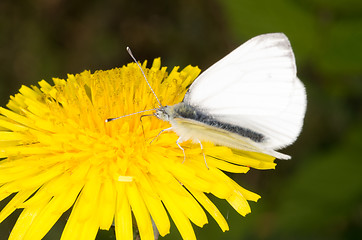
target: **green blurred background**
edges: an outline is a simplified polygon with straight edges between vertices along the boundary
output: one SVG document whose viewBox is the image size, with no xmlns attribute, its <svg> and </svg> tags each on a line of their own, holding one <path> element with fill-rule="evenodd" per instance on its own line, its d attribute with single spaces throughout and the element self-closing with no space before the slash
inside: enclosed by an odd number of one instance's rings
<svg viewBox="0 0 362 240">
<path fill-rule="evenodd" d="M 131 61 L 124 48 L 130 46 L 138 60 L 151 59 L 161 56 L 164 66 L 179 65 L 183 67 L 189 64 L 197 65 L 203 70 L 248 39 L 259 34 L 273 32 L 284 32 L 289 38 L 295 52 L 299 77 L 306 85 L 308 97 L 308 107 L 303 131 L 296 144 L 282 151 L 293 156 L 291 161 L 279 161 L 276 170 L 261 171 L 252 169 L 247 175 L 238 174 L 232 176 L 244 187 L 263 196 L 258 203 L 251 203 L 252 213 L 245 218 L 238 215 L 226 202 L 211 197 L 229 222 L 230 231 L 223 234 L 213 219 L 209 218 L 210 223 L 203 228 L 194 227 L 198 239 L 362 239 L 362 160 L 359 152 L 362 148 L 362 0 L 335 1 L 331 0 L 215 0 L 131 1 L 90 0 L 86 1 L 44 0 L 0 0 L 0 105 L 5 107 L 10 95 L 15 94 L 22 85 L 34 84 L 43 79 L 50 81 L 52 77 L 65 78 L 67 73 L 78 73 L 84 70 L 108 69 L 121 66 Z M 6 239 L 19 211 L 0 224 L 0 240 Z M 58 239 L 66 218 L 66 213 L 45 239 Z M 101 231 L 96 239 L 112 239 L 112 231 Z M 161 239 L 181 239 L 174 226 L 171 234 Z"/>
</svg>

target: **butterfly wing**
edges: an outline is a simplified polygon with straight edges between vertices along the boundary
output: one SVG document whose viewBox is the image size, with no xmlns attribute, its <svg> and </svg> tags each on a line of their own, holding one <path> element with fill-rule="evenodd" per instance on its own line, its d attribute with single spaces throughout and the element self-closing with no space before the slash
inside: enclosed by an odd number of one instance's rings
<svg viewBox="0 0 362 240">
<path fill-rule="evenodd" d="M 270 149 L 278 149 L 293 143 L 301 131 L 306 107 L 306 95 L 304 86 L 296 75 L 296 67 L 294 55 L 288 39 L 283 33 L 273 33 L 258 36 L 251 39 L 233 51 L 201 74 L 190 87 L 184 98 L 183 102 L 208 113 L 220 121 L 248 128 L 265 135 L 267 139 L 263 146 Z"/>
</svg>

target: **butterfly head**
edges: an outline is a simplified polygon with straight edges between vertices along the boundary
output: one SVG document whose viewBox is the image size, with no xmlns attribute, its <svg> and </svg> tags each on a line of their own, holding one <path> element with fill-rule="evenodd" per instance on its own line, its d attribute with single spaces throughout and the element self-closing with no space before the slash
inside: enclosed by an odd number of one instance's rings
<svg viewBox="0 0 362 240">
<path fill-rule="evenodd" d="M 163 120 L 164 121 L 170 121 L 171 117 L 172 113 L 171 115 L 171 110 L 170 106 L 163 106 L 159 108 L 154 112 L 154 116 L 155 116 L 159 119 Z"/>
</svg>

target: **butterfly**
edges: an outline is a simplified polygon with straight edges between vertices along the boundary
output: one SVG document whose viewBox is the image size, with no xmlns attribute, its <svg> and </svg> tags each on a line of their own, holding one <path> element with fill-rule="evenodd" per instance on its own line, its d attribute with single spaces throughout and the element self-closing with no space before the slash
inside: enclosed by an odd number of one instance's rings
<svg viewBox="0 0 362 240">
<path fill-rule="evenodd" d="M 303 124 L 307 103 L 305 87 L 296 75 L 297 71 L 294 54 L 288 39 L 283 33 L 270 33 L 257 36 L 247 41 L 210 67 L 194 80 L 184 97 L 183 101 L 177 104 L 169 106 L 163 106 L 148 81 L 141 67 L 136 60 L 128 47 L 127 50 L 132 58 L 138 65 L 147 83 L 159 104 L 159 108 L 137 112 L 115 118 L 108 118 L 106 122 L 148 111 L 154 111 L 154 116 L 170 123 L 171 127 L 161 131 L 156 138 L 164 131 L 174 131 L 179 137 L 176 143 L 185 154 L 184 150 L 180 144 L 184 141 L 191 140 L 195 143 L 199 143 L 202 149 L 201 141 L 206 141 L 236 149 L 267 154 L 280 159 L 290 159 L 290 156 L 276 151 L 292 144 L 300 134 Z"/>
<path fill-rule="evenodd" d="M 214 64 L 194 80 L 184 97 L 183 101 L 177 104 L 169 106 L 160 106 L 153 114 L 158 118 L 168 122 L 172 125 L 168 130 L 174 131 L 178 136 L 177 145 L 183 150 L 179 143 L 190 140 L 201 145 L 201 141 L 206 141 L 236 149 L 264 153 L 280 159 L 290 159 L 290 156 L 276 151 L 293 143 L 300 134 L 303 124 L 307 104 L 305 87 L 296 75 L 297 71 L 294 54 L 288 39 L 283 33 L 271 33 L 257 36 L 244 43 L 226 56 Z"/>
</svg>

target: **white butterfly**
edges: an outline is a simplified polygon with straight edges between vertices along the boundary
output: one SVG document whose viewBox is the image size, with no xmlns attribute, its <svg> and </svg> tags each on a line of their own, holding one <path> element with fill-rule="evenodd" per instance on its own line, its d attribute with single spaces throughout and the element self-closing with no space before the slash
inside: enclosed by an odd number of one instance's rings
<svg viewBox="0 0 362 240">
<path fill-rule="evenodd" d="M 201 144 L 201 141 L 209 141 L 216 144 L 242 150 L 264 153 L 280 159 L 290 159 L 290 156 L 275 151 L 293 143 L 301 132 L 306 108 L 306 93 L 303 85 L 296 75 L 296 67 L 294 55 L 288 39 L 283 33 L 272 33 L 258 36 L 251 39 L 233 51 L 204 72 L 193 82 L 181 103 L 170 106 L 162 106 L 155 111 L 154 115 L 161 120 L 168 121 L 172 127 L 166 130 L 172 130 L 177 133 L 179 137 L 177 144 L 183 150 L 179 143 L 190 139 Z"/>
</svg>

